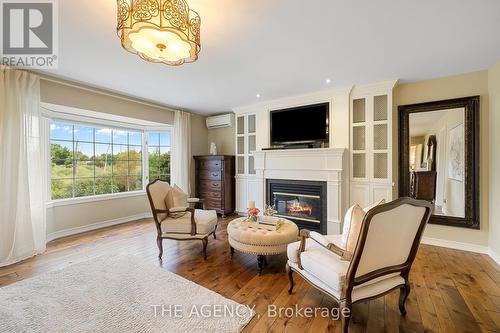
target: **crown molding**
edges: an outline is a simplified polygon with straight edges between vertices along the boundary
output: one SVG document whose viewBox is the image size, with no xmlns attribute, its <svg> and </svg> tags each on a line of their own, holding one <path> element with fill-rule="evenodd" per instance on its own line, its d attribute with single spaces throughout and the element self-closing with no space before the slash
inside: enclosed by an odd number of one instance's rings
<svg viewBox="0 0 500 333">
<path fill-rule="evenodd" d="M 261 110 L 270 110 L 305 105 L 315 103 L 328 102 L 339 97 L 348 97 L 352 89 L 352 85 L 347 87 L 324 90 L 304 94 L 289 96 L 281 98 L 259 102 L 257 103 L 241 106 L 233 108 L 233 112 L 236 114 L 255 112 Z"/>
<path fill-rule="evenodd" d="M 387 91 L 392 91 L 399 81 L 398 79 L 393 79 L 395 80 L 390 80 L 374 83 L 359 85 L 354 86 L 351 92 L 351 97 L 356 96 L 368 95 L 372 94 L 381 93 L 387 93 Z"/>
</svg>

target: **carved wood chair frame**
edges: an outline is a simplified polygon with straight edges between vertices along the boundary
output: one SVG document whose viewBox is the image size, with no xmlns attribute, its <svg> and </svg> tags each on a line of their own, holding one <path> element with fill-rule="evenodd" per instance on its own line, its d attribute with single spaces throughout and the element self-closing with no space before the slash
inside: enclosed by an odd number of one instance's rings
<svg viewBox="0 0 500 333">
<path fill-rule="evenodd" d="M 342 290 L 340 299 L 329 292 L 317 286 L 306 278 L 301 272 L 300 258 L 298 270 L 288 265 L 286 267 L 290 283 L 289 293 L 291 294 L 294 286 L 293 275 L 294 271 L 311 284 L 334 299 L 339 305 L 341 309 L 348 309 L 351 314 L 353 304 L 377 298 L 385 295 L 396 289 L 400 288 L 399 308 L 402 315 L 406 315 L 405 302 L 410 292 L 409 273 L 416 256 L 425 227 L 428 222 L 432 212 L 432 206 L 429 202 L 405 197 L 386 204 L 380 205 L 368 211 L 364 218 L 356 247 L 353 254 L 338 247 L 331 243 L 324 247 L 330 251 L 346 260 L 350 261 L 350 265 L 347 272 L 344 286 Z M 358 277 L 355 276 L 361 259 L 371 222 L 374 216 L 381 213 L 389 211 L 405 204 L 407 204 L 417 207 L 424 207 L 425 211 L 414 238 L 407 260 L 402 264 L 385 267 L 368 273 Z M 352 301 L 352 292 L 354 287 L 365 283 L 386 275 L 398 272 L 405 282 L 386 291 L 375 296 Z M 304 229 L 301 232 L 301 243 L 299 249 L 299 259 L 301 252 L 305 251 L 305 243 L 309 236 L 309 231 Z M 349 324 L 350 317 L 346 316 L 341 316 L 342 324 L 342 332 L 347 333 Z"/>
<path fill-rule="evenodd" d="M 157 232 L 157 244 L 159 251 L 159 255 L 158 257 L 161 261 L 163 253 L 163 239 L 183 240 L 201 240 L 203 245 L 203 251 L 204 259 L 207 260 L 207 254 L 208 236 L 213 235 L 214 239 L 216 239 L 216 233 L 217 225 L 213 231 L 202 238 L 196 237 L 197 233 L 197 228 L 195 218 L 195 208 L 191 207 L 186 207 L 186 209 L 182 211 L 177 211 L 173 213 L 167 210 L 156 209 L 149 188 L 161 179 L 156 179 L 150 183 L 146 186 L 146 190 Z M 163 235 L 161 228 L 161 223 L 168 223 L 168 221 L 158 219 L 158 214 L 166 214 L 168 218 L 177 218 L 178 214 L 190 212 L 191 214 L 191 224 L 190 237 L 178 237 L 172 236 L 172 233 L 167 236 Z M 205 208 L 205 202 L 200 200 L 199 204 L 202 204 Z M 178 235 L 186 235 L 184 232 Z"/>
</svg>

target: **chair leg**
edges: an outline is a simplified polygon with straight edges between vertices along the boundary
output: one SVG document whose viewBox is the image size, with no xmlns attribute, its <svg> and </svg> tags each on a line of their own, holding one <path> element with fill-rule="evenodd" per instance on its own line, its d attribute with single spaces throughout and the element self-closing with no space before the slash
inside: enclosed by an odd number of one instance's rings
<svg viewBox="0 0 500 333">
<path fill-rule="evenodd" d="M 208 236 L 202 239 L 203 247 L 204 260 L 207 260 L 207 250 L 208 240 Z"/>
<path fill-rule="evenodd" d="M 162 259 L 163 251 L 163 247 L 162 243 L 163 239 L 159 236 L 157 238 L 157 245 L 159 250 L 159 254 L 158 258 L 161 260 Z"/>
<path fill-rule="evenodd" d="M 408 281 L 407 280 L 405 286 L 402 286 L 400 289 L 399 307 L 401 315 L 405 316 L 407 312 L 405 306 L 406 301 L 410 292 L 410 285 Z"/>
<path fill-rule="evenodd" d="M 290 288 L 288 289 L 288 293 L 291 295 L 293 291 L 294 285 L 293 275 L 293 271 L 287 263 L 286 266 L 286 272 L 287 272 L 290 284 Z"/>
<path fill-rule="evenodd" d="M 344 301 L 340 304 L 341 311 L 340 313 L 341 317 L 341 321 L 342 327 L 341 332 L 344 333 L 348 333 L 348 330 L 351 317 L 352 310 L 352 306 L 350 302 Z M 350 309 L 348 311 L 344 310 L 346 309 Z"/>
<path fill-rule="evenodd" d="M 233 259 L 234 254 L 235 250 L 231 245 L 230 247 L 230 259 Z"/>
</svg>

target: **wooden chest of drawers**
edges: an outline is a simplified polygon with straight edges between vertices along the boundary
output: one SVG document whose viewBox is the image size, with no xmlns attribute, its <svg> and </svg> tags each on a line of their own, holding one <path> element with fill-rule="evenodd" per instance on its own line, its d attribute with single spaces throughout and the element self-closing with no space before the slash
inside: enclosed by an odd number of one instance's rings
<svg viewBox="0 0 500 333">
<path fill-rule="evenodd" d="M 411 178 L 411 196 L 416 199 L 429 201 L 433 202 L 435 200 L 436 190 L 437 171 L 418 171 L 412 173 Z"/>
<path fill-rule="evenodd" d="M 215 210 L 220 214 L 225 215 L 233 213 L 235 208 L 235 156 L 230 156 L 218 155 L 214 156 L 210 155 L 204 155 L 202 156 L 194 156 L 195 162 L 195 171 L 196 177 L 195 181 L 196 191 L 196 197 L 204 199 L 206 204 L 206 208 Z"/>
</svg>

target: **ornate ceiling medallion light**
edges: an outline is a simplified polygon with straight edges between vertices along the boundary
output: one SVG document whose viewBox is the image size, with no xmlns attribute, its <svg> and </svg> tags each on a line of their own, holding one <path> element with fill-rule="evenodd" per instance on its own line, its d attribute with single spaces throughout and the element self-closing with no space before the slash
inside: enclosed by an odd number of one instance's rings
<svg viewBox="0 0 500 333">
<path fill-rule="evenodd" d="M 118 17 L 117 32 L 123 48 L 130 52 L 138 55 L 145 60 L 157 63 L 163 63 L 174 66 L 196 61 L 201 48 L 200 41 L 200 30 L 201 22 L 200 17 L 195 11 L 191 10 L 185 0 L 117 0 L 118 8 Z"/>
</svg>

